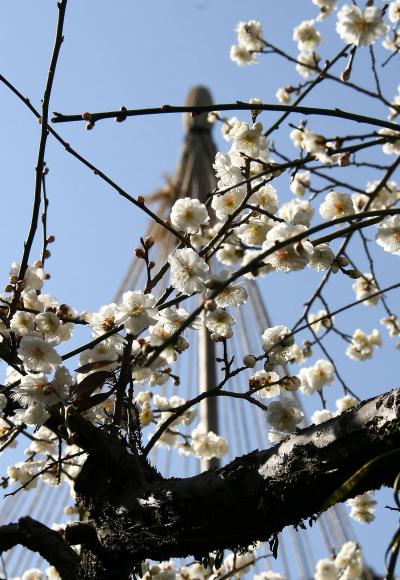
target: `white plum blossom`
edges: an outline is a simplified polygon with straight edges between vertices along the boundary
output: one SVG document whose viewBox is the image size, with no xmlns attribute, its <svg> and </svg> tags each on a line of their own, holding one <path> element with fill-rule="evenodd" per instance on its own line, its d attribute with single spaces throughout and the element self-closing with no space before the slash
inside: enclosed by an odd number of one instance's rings
<svg viewBox="0 0 400 580">
<path fill-rule="evenodd" d="M 35 403 L 43 405 L 51 405 L 65 399 L 68 395 L 68 388 L 72 383 L 72 379 L 68 371 L 64 366 L 59 366 L 52 381 L 44 373 L 28 374 L 22 377 L 20 384 L 12 389 L 12 398 L 20 402 L 24 407 L 28 407 Z"/>
<path fill-rule="evenodd" d="M 29 425 L 42 425 L 50 418 L 50 414 L 41 403 L 33 403 L 26 408 L 20 409 L 16 409 L 12 418 L 14 422 L 18 425 L 24 424 Z"/>
<path fill-rule="evenodd" d="M 295 225 L 303 225 L 309 227 L 314 213 L 314 209 L 309 201 L 296 199 L 293 199 L 288 202 L 282 205 L 279 211 L 279 217 L 283 219 L 287 222 L 291 223 Z"/>
<path fill-rule="evenodd" d="M 283 104 L 289 104 L 291 100 L 291 95 L 287 88 L 288 87 L 282 87 L 278 89 L 276 93 L 276 97 L 279 102 Z"/>
<path fill-rule="evenodd" d="M 360 523 L 368 523 L 372 522 L 375 518 L 374 512 L 375 512 L 377 502 L 373 498 L 373 492 L 366 492 L 360 495 L 348 500 L 347 503 L 351 508 L 350 517 L 351 517 Z"/>
<path fill-rule="evenodd" d="M 304 148 L 308 153 L 312 155 L 322 163 L 326 165 L 331 165 L 334 161 L 334 157 L 328 155 L 327 142 L 325 137 L 310 130 L 305 128 L 303 132 L 302 148 Z"/>
<path fill-rule="evenodd" d="M 232 316 L 225 310 L 221 308 L 217 308 L 213 311 L 209 311 L 205 316 L 205 323 L 207 328 L 214 334 L 218 337 L 229 338 L 232 336 L 232 327 L 236 322 L 235 318 Z"/>
<path fill-rule="evenodd" d="M 228 442 L 222 437 L 217 435 L 211 431 L 207 432 L 204 426 L 200 423 L 191 433 L 192 440 L 191 443 L 191 450 L 195 456 L 201 459 L 205 459 L 220 458 L 228 452 Z"/>
<path fill-rule="evenodd" d="M 244 66 L 257 63 L 257 60 L 254 54 L 249 51 L 244 45 L 240 44 L 236 44 L 231 46 L 230 51 L 230 59 L 234 62 L 240 66 Z"/>
<path fill-rule="evenodd" d="M 38 262 L 33 265 L 28 267 L 26 271 L 24 276 L 25 288 L 27 290 L 42 290 L 43 282 L 45 275 L 41 262 Z M 16 262 L 13 262 L 9 273 L 10 277 L 14 276 L 18 277 L 19 270 L 20 268 L 20 264 Z"/>
<path fill-rule="evenodd" d="M 267 141 L 263 133 L 263 127 L 261 123 L 255 123 L 251 129 L 246 123 L 243 123 L 242 130 L 235 135 L 234 140 L 234 148 L 239 152 L 253 158 L 257 158 L 261 152 L 267 150 Z"/>
<path fill-rule="evenodd" d="M 71 338 L 73 330 L 73 323 L 63 323 L 55 313 L 51 312 L 42 312 L 35 317 L 36 330 L 43 334 L 46 341 L 55 346 Z"/>
<path fill-rule="evenodd" d="M 391 22 L 396 23 L 400 21 L 400 0 L 393 0 L 389 5 L 388 11 L 388 15 Z"/>
<path fill-rule="evenodd" d="M 170 265 L 171 273 L 171 284 L 174 288 L 187 295 L 204 290 L 204 284 L 209 272 L 209 268 L 205 261 L 191 248 L 186 248 L 182 249 L 178 249 L 167 258 Z"/>
<path fill-rule="evenodd" d="M 383 185 L 382 186 L 379 180 L 374 180 L 367 183 L 366 192 L 369 193 L 374 194 L 374 199 L 373 199 L 370 207 L 373 209 L 378 209 L 390 207 L 393 204 L 400 199 L 400 189 L 395 180 L 390 180 Z"/>
<path fill-rule="evenodd" d="M 363 361 L 372 357 L 374 352 L 374 347 L 377 346 L 377 347 L 381 346 L 381 340 L 379 331 L 375 329 L 370 335 L 366 335 L 361 329 L 357 329 L 353 334 L 351 342 L 346 350 L 346 355 L 352 359 L 358 361 Z"/>
<path fill-rule="evenodd" d="M 337 18 L 336 30 L 343 41 L 347 44 L 353 44 L 360 47 L 374 44 L 377 38 L 385 34 L 387 30 L 387 26 L 383 23 L 382 16 L 382 9 L 372 6 L 367 7 L 362 11 L 358 6 L 351 4 L 345 4 L 338 13 Z"/>
<path fill-rule="evenodd" d="M 102 306 L 98 312 L 88 314 L 86 318 L 89 325 L 93 330 L 92 337 L 98 337 L 111 330 L 116 327 L 116 318 L 118 314 L 118 308 L 115 303 L 111 303 Z"/>
<path fill-rule="evenodd" d="M 23 336 L 32 332 L 34 328 L 35 315 L 29 312 L 21 311 L 17 311 L 13 316 L 10 323 L 10 330 L 19 336 Z"/>
<path fill-rule="evenodd" d="M 150 327 L 150 330 L 153 334 L 161 336 L 165 339 L 172 335 L 185 321 L 188 318 L 189 314 L 184 308 L 173 308 L 169 307 L 160 311 L 158 320 L 155 326 Z M 196 320 L 189 325 L 191 328 L 195 328 L 198 324 L 198 320 Z"/>
<path fill-rule="evenodd" d="M 320 11 L 320 13 L 317 19 L 322 20 L 331 14 L 332 11 L 336 9 L 336 0 L 312 0 L 313 4 L 314 4 L 319 7 Z"/>
<path fill-rule="evenodd" d="M 176 201 L 172 207 L 170 217 L 172 225 L 178 230 L 187 233 L 195 233 L 199 231 L 201 226 L 208 224 L 209 218 L 206 206 L 197 199 L 194 199 L 189 197 L 185 197 Z"/>
<path fill-rule="evenodd" d="M 400 255 L 400 214 L 385 217 L 378 225 L 376 236 L 376 241 L 385 251 L 396 255 Z"/>
<path fill-rule="evenodd" d="M 314 331 L 314 332 L 318 333 L 321 329 L 325 328 L 332 328 L 333 318 L 328 315 L 327 311 L 323 309 L 318 311 L 317 313 L 312 313 L 308 315 L 308 322 Z"/>
<path fill-rule="evenodd" d="M 347 410 L 354 407 L 358 404 L 357 400 L 353 397 L 349 395 L 346 395 L 342 397 L 338 399 L 337 399 L 335 403 L 337 410 L 336 414 L 338 415 Z"/>
<path fill-rule="evenodd" d="M 299 129 L 295 128 L 290 132 L 289 136 L 293 144 L 296 148 L 300 149 L 304 148 L 304 130 Z"/>
<path fill-rule="evenodd" d="M 260 21 L 251 20 L 246 22 L 242 21 L 238 23 L 235 29 L 237 36 L 239 44 L 243 45 L 248 51 L 257 51 L 262 49 L 263 45 L 262 39 L 263 35 L 262 27 Z"/>
<path fill-rule="evenodd" d="M 277 363 L 281 363 L 290 360 L 292 351 L 292 347 L 294 343 L 294 338 L 290 334 L 289 328 L 285 326 L 275 326 L 266 329 L 262 335 L 261 339 L 262 341 L 262 348 L 268 355 L 270 362 Z"/>
<path fill-rule="evenodd" d="M 356 543 L 349 541 L 344 544 L 335 559 L 335 564 L 341 572 L 340 578 L 346 580 L 356 580 L 360 577 L 362 570 L 361 552 Z"/>
<path fill-rule="evenodd" d="M 319 54 L 314 51 L 310 52 L 300 52 L 297 57 L 298 64 L 296 66 L 296 70 L 303 78 L 307 78 L 314 75 L 318 72 L 318 63 L 320 58 Z"/>
<path fill-rule="evenodd" d="M 157 320 L 158 312 L 154 307 L 156 300 L 152 294 L 146 294 L 141 291 L 128 291 L 123 294 L 122 301 L 118 308 L 118 313 L 116 317 L 116 323 L 119 324 L 123 323 L 125 328 L 128 333 L 135 334 L 142 332 L 146 328 Z"/>
<path fill-rule="evenodd" d="M 272 185 L 268 183 L 259 188 L 257 185 L 257 190 L 249 197 L 248 203 L 270 213 L 271 214 L 275 214 L 279 206 L 276 190 Z"/>
<path fill-rule="evenodd" d="M 222 119 L 221 131 L 222 137 L 223 137 L 225 141 L 231 141 L 232 137 L 231 136 L 231 131 L 234 126 L 237 122 L 239 122 L 236 116 L 234 116 L 230 118 L 229 119 L 225 118 Z M 225 155 L 223 154 L 221 153 L 221 155 Z"/>
<path fill-rule="evenodd" d="M 218 219 L 223 219 L 235 212 L 243 201 L 245 197 L 246 193 L 241 189 L 237 189 L 232 190 L 221 195 L 215 194 L 212 199 L 211 206 L 215 211 Z"/>
<path fill-rule="evenodd" d="M 277 396 L 280 394 L 279 376 L 276 372 L 272 372 L 268 373 L 264 370 L 260 370 L 250 377 L 249 381 L 252 389 L 254 388 L 258 390 L 254 393 L 262 398 L 269 398 Z"/>
<path fill-rule="evenodd" d="M 382 319 L 381 318 L 380 323 L 388 329 L 389 335 L 390 337 L 394 337 L 399 335 L 400 333 L 400 328 L 397 315 L 393 314 L 390 315 Z"/>
<path fill-rule="evenodd" d="M 237 228 L 236 232 L 241 241 L 245 244 L 251 246 L 259 246 L 266 240 L 267 234 L 272 227 L 273 222 L 265 216 L 260 216 L 258 217 L 251 217 Z"/>
<path fill-rule="evenodd" d="M 379 130 L 379 134 L 393 138 L 382 145 L 382 150 L 384 153 L 389 155 L 393 154 L 400 155 L 400 143 L 399 132 L 388 128 L 384 128 Z"/>
<path fill-rule="evenodd" d="M 267 420 L 273 429 L 279 432 L 288 433 L 295 431 L 296 427 L 303 420 L 304 416 L 300 407 L 294 399 L 282 396 L 280 401 L 269 402 L 267 414 Z"/>
<path fill-rule="evenodd" d="M 24 489 L 28 490 L 36 486 L 36 479 L 32 479 L 32 464 L 25 462 L 19 462 L 14 465 L 8 466 L 7 469 L 7 474 L 10 479 L 10 483 L 18 482 L 22 485 L 24 485 Z"/>
<path fill-rule="evenodd" d="M 309 187 L 311 181 L 310 178 L 310 171 L 299 171 L 296 172 L 290 185 L 291 190 L 295 195 L 302 196 L 304 195 L 307 187 Z M 303 139 L 301 134 L 301 144 Z"/>
<path fill-rule="evenodd" d="M 62 361 L 60 356 L 51 345 L 37 335 L 26 335 L 21 340 L 18 350 L 18 355 L 21 359 L 26 369 L 30 371 L 46 373 L 50 372 L 58 367 Z"/>
<path fill-rule="evenodd" d="M 276 270 L 284 272 L 296 271 L 304 268 L 312 257 L 314 250 L 312 244 L 304 238 L 296 243 L 289 244 L 265 257 L 264 261 L 271 264 Z M 263 252 L 273 249 L 278 242 L 282 242 L 307 231 L 307 226 L 295 225 L 287 223 L 279 223 L 271 228 L 267 234 L 267 238 L 262 247 Z"/>
<path fill-rule="evenodd" d="M 221 290 L 215 298 L 216 303 L 219 308 L 224 308 L 232 306 L 239 306 L 247 301 L 248 294 L 245 288 L 240 284 L 234 283 L 230 283 L 227 287 Z M 213 280 L 222 284 L 230 277 L 230 273 L 226 270 L 222 270 L 218 275 L 213 277 Z"/>
<path fill-rule="evenodd" d="M 356 211 L 359 212 L 364 211 L 367 204 L 369 203 L 369 209 L 385 209 L 395 204 L 398 199 L 400 199 L 400 190 L 398 187 L 396 182 L 392 180 L 388 181 L 385 185 L 381 186 L 378 180 L 375 180 L 367 183 L 366 194 L 352 194 L 353 205 Z M 373 194 L 373 198 L 369 195 L 367 195 L 368 193 Z"/>
<path fill-rule="evenodd" d="M 273 266 L 271 264 L 259 261 L 250 272 L 245 273 L 244 277 L 248 279 L 254 279 L 258 277 L 262 277 L 266 274 L 274 270 Z M 261 254 L 261 250 L 251 249 L 245 251 L 241 264 L 242 267 L 247 266 L 251 261 L 255 259 Z"/>
<path fill-rule="evenodd" d="M 231 553 L 225 558 L 223 566 L 226 571 L 224 575 L 229 575 L 237 580 L 249 572 L 249 567 L 255 563 L 256 557 L 256 552 L 253 550 L 249 550 L 242 554 L 238 553 L 235 557 L 233 553 Z M 229 574 L 229 571 L 232 571 L 232 574 Z M 234 570 L 236 570 L 234 574 L 233 573 Z"/>
<path fill-rule="evenodd" d="M 397 52 L 400 48 L 400 31 L 393 30 L 383 39 L 382 46 L 387 50 L 393 52 Z M 391 113 L 390 117 L 394 119 L 397 115 L 397 111 L 391 107 L 390 109 Z M 399 95 L 397 95 L 394 100 L 393 104 L 399 106 Z"/>
<path fill-rule="evenodd" d="M 320 206 L 319 211 L 320 215 L 325 219 L 331 220 L 349 215 L 354 213 L 353 201 L 350 195 L 340 193 L 335 191 L 331 191 L 326 195 L 325 200 Z"/>
<path fill-rule="evenodd" d="M 335 259 L 335 255 L 327 244 L 320 244 L 314 247 L 314 252 L 310 259 L 308 265 L 309 266 L 317 271 L 324 271 L 329 269 L 332 265 Z"/>
<path fill-rule="evenodd" d="M 57 437 L 49 428 L 42 426 L 35 432 L 35 440 L 33 440 L 29 446 L 26 451 L 30 454 L 37 453 L 49 454 L 53 454 L 57 453 L 57 449 L 54 442 L 57 442 Z"/>
<path fill-rule="evenodd" d="M 321 35 L 315 28 L 313 20 L 303 20 L 298 26 L 293 29 L 293 40 L 298 43 L 298 49 L 301 51 L 313 51 L 321 42 Z"/>
<path fill-rule="evenodd" d="M 315 411 L 311 417 L 311 421 L 314 425 L 318 425 L 323 423 L 327 421 L 333 417 L 332 413 L 327 409 L 321 409 L 323 410 L 319 410 Z"/>
<path fill-rule="evenodd" d="M 232 163 L 232 159 L 230 155 L 219 152 L 217 152 L 213 166 L 216 176 L 218 180 L 218 188 L 220 189 L 229 187 L 235 185 L 240 182 L 243 181 L 243 177 L 240 168 Z"/>
<path fill-rule="evenodd" d="M 232 266 L 240 262 L 243 257 L 243 251 L 237 244 L 229 243 L 223 243 L 220 247 L 216 253 L 217 260 L 223 264 L 226 265 Z"/>
<path fill-rule="evenodd" d="M 314 580 L 339 580 L 339 571 L 335 564 L 333 560 L 325 558 L 318 561 L 316 567 L 315 575 L 314 576 Z"/>
<path fill-rule="evenodd" d="M 332 384 L 334 381 L 334 367 L 330 362 L 324 359 L 320 359 L 311 367 L 300 369 L 299 376 L 301 383 L 300 390 L 303 394 L 310 395 L 323 388 L 324 386 Z"/>
<path fill-rule="evenodd" d="M 363 300 L 363 304 L 367 306 L 372 306 L 378 304 L 379 300 L 379 295 L 373 296 L 372 295 L 379 291 L 373 277 L 371 273 L 365 273 L 358 278 L 352 286 L 356 296 L 356 300 Z"/>
<path fill-rule="evenodd" d="M 102 341 L 90 349 L 88 349 L 81 353 L 80 358 L 80 366 L 99 361 L 106 361 L 110 363 L 109 365 L 105 365 L 101 368 L 104 370 L 115 368 L 113 364 L 118 360 L 119 354 L 122 354 L 121 348 L 117 351 L 117 347 L 114 342 L 113 342 L 108 339 Z"/>
</svg>

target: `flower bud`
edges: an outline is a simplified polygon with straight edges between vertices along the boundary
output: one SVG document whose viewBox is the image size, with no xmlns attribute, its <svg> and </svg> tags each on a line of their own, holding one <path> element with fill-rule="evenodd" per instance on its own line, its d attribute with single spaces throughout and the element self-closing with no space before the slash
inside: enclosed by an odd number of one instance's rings
<svg viewBox="0 0 400 580">
<path fill-rule="evenodd" d="M 338 265 L 344 267 L 348 265 L 349 265 L 350 262 L 348 258 L 344 256 L 340 256 L 338 257 L 337 257 L 335 261 L 336 261 Z"/>
<path fill-rule="evenodd" d="M 345 152 L 339 156 L 338 163 L 338 164 L 340 167 L 344 167 L 348 166 L 350 161 L 349 160 L 350 156 L 349 152 Z"/>
<path fill-rule="evenodd" d="M 149 236 L 147 236 L 144 241 L 144 244 L 147 249 L 149 249 L 154 245 L 155 241 L 153 237 Z"/>
<path fill-rule="evenodd" d="M 122 122 L 126 120 L 126 115 L 122 114 L 117 116 L 116 115 L 115 120 L 118 122 Z M 126 107 L 122 106 L 120 108 L 121 113 L 126 112 Z"/>
<path fill-rule="evenodd" d="M 244 356 L 243 360 L 243 364 L 248 368 L 254 368 L 256 364 L 256 357 L 253 356 L 255 355 L 249 355 L 251 354 Z"/>
<path fill-rule="evenodd" d="M 357 279 L 363 277 L 363 275 L 359 270 L 355 269 L 350 269 L 345 271 L 346 275 L 353 279 Z"/>
<path fill-rule="evenodd" d="M 207 299 L 204 304 L 204 309 L 211 312 L 216 310 L 217 306 L 216 302 L 215 301 L 211 299 Z"/>
<path fill-rule="evenodd" d="M 347 68 L 343 70 L 340 76 L 340 77 L 343 82 L 347 82 L 350 78 L 351 74 L 351 69 L 349 68 Z"/>
<path fill-rule="evenodd" d="M 267 361 L 264 364 L 264 368 L 265 372 L 272 372 L 275 366 L 274 364 Z"/>
<path fill-rule="evenodd" d="M 220 281 L 219 281 L 215 279 L 211 278 L 207 280 L 205 284 L 208 289 L 213 290 L 214 290 L 220 287 L 221 284 Z"/>
<path fill-rule="evenodd" d="M 283 379 L 281 383 L 282 388 L 290 392 L 292 392 L 296 391 L 299 387 L 301 383 L 300 379 L 296 376 L 288 376 Z"/>
<path fill-rule="evenodd" d="M 139 248 L 135 248 L 134 252 L 137 258 L 142 259 L 144 259 L 146 255 L 145 251 L 142 248 L 138 247 Z"/>
</svg>

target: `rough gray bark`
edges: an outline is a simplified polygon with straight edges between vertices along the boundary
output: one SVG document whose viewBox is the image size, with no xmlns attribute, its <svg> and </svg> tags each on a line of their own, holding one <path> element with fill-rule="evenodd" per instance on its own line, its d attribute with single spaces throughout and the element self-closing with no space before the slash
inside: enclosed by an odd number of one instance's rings
<svg viewBox="0 0 400 580">
<path fill-rule="evenodd" d="M 79 558 L 76 552 L 65 543 L 59 533 L 36 521 L 29 517 L 21 517 L 17 523 L 13 523 L 0 527 L 0 553 L 6 551 L 19 544 L 24 546 L 30 550 L 40 553 L 44 558 L 58 570 L 62 578 L 76 578 L 79 571 Z"/>
<path fill-rule="evenodd" d="M 67 529 L 67 541 L 84 544 L 81 578 L 99 580 L 110 577 L 129 578 L 129 571 L 146 558 L 160 560 L 191 555 L 201 559 L 211 551 L 247 545 L 258 540 L 269 540 L 287 525 L 298 526 L 317 515 L 327 498 L 350 476 L 367 462 L 386 452 L 400 449 L 399 401 L 400 393 L 399 389 L 367 401 L 324 424 L 299 431 L 271 449 L 253 452 L 235 460 L 225 467 L 185 479 L 162 479 L 157 472 L 144 463 L 139 470 L 138 460 L 127 453 L 117 469 L 114 461 L 94 452 L 84 466 L 76 486 L 77 492 L 90 517 L 89 522 L 79 530 L 74 525 Z M 352 496 L 385 485 L 392 485 L 399 470 L 398 455 L 393 455 L 380 461 L 352 491 Z"/>
</svg>

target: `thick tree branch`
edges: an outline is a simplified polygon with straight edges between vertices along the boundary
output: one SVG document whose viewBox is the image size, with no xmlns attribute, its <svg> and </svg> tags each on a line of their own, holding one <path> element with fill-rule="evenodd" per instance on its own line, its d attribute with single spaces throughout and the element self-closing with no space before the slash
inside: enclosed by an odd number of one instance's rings
<svg viewBox="0 0 400 580">
<path fill-rule="evenodd" d="M 52 530 L 41 523 L 29 517 L 21 517 L 17 523 L 12 523 L 0 527 L 0 553 L 8 550 L 17 545 L 21 545 L 32 551 L 37 552 L 52 565 L 55 567 L 63 579 L 69 580 L 77 577 L 79 568 L 79 557 L 76 552 L 67 545 L 58 532 Z"/>
<path fill-rule="evenodd" d="M 148 484 L 145 494 L 134 489 L 121 473 L 114 474 L 115 482 L 110 484 L 111 473 L 107 475 L 107 489 L 103 480 L 97 488 L 90 468 L 99 469 L 95 465 L 84 468 L 77 484 L 77 491 L 92 516 L 92 524 L 97 532 L 100 547 L 92 549 L 101 557 L 130 559 L 133 565 L 149 557 L 156 560 L 193 555 L 200 558 L 213 550 L 246 546 L 257 540 L 267 540 L 288 525 L 302 526 L 304 521 L 316 516 L 332 493 L 362 466 L 386 452 L 400 449 L 400 388 L 369 400 L 325 423 L 299 431 L 271 449 L 253 452 L 235 460 L 227 466 L 185 479 L 156 480 Z M 392 485 L 399 468 L 399 462 L 392 456 L 380 461 L 377 469 L 370 470 L 351 492 L 351 496 L 385 485 Z M 79 534 L 74 533 L 74 542 L 80 542 Z"/>
</svg>

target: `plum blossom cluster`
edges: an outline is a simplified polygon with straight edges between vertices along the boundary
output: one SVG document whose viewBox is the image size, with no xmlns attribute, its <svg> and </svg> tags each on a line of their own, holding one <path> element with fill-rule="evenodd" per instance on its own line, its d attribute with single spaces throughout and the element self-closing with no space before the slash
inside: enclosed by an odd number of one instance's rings
<svg viewBox="0 0 400 580">
<path fill-rule="evenodd" d="M 316 410 L 313 414 L 311 418 L 311 422 L 316 425 L 323 423 L 334 417 L 336 417 L 342 413 L 356 406 L 358 402 L 355 398 L 350 395 L 346 395 L 336 400 L 335 404 L 336 406 L 336 411 L 332 412 L 325 408 L 321 410 Z"/>
<path fill-rule="evenodd" d="M 253 20 L 245 22 L 239 22 L 236 28 L 237 38 L 237 44 L 233 45 L 230 50 L 230 56 L 232 61 L 236 62 L 239 66 L 243 66 L 257 62 L 254 53 L 255 52 L 262 50 L 264 45 L 262 28 L 260 22 Z"/>
<path fill-rule="evenodd" d="M 194 456 L 201 459 L 221 458 L 228 451 L 228 445 L 226 440 L 211 431 L 207 431 L 201 423 L 189 434 L 179 430 L 178 426 L 187 426 L 191 424 L 197 415 L 196 410 L 192 407 L 182 411 L 177 410 L 187 402 L 183 399 L 175 395 L 169 398 L 147 391 L 140 391 L 136 396 L 136 401 L 140 409 L 140 421 L 143 428 L 154 422 L 157 431 L 163 430 L 156 444 L 167 448 L 176 447 L 181 454 Z M 175 412 L 176 416 L 164 431 L 163 425 Z"/>
<path fill-rule="evenodd" d="M 374 512 L 375 512 L 377 502 L 373 498 L 373 492 L 366 492 L 360 495 L 348 500 L 347 503 L 351 509 L 350 516 L 354 519 L 360 523 L 368 523 L 372 522 L 375 518 Z"/>
<path fill-rule="evenodd" d="M 216 554 L 212 554 L 209 565 L 206 567 L 197 562 L 179 568 L 176 562 L 172 560 L 154 564 L 146 562 L 142 564 L 142 580 L 162 579 L 167 580 L 217 580 L 228 576 L 238 579 L 253 571 L 257 560 L 257 554 L 263 548 L 263 544 L 258 543 L 257 547 L 249 547 L 249 549 L 243 552 L 229 553 L 225 558 L 222 563 L 218 565 L 215 558 Z M 271 570 L 266 571 L 254 575 L 255 580 L 286 580 L 284 576 Z"/>
<path fill-rule="evenodd" d="M 341 579 L 352 580 L 360 580 L 362 577 L 362 562 L 360 549 L 356 543 L 350 541 L 345 543 L 337 555 L 335 559 L 324 558 L 317 563 L 314 578 L 314 580 L 337 580 Z"/>
<path fill-rule="evenodd" d="M 360 362 L 372 358 L 375 347 L 380 347 L 382 343 L 381 337 L 379 331 L 375 329 L 368 335 L 360 329 L 356 329 L 352 336 L 351 341 L 346 351 L 346 355 L 353 360 Z"/>
</svg>

